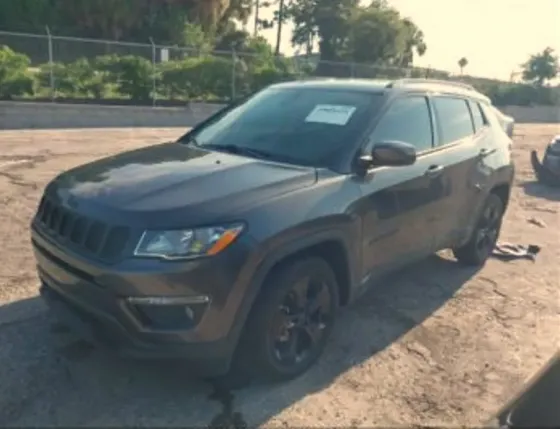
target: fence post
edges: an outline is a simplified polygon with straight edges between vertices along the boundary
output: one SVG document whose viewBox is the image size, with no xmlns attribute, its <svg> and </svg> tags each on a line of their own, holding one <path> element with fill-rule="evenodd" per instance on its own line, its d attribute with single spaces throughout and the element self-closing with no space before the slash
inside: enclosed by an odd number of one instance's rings
<svg viewBox="0 0 560 429">
<path fill-rule="evenodd" d="M 232 63 L 231 90 L 231 99 L 232 103 L 235 100 L 236 96 L 236 69 L 237 59 L 236 52 L 233 46 L 231 48 L 232 59 Z"/>
<path fill-rule="evenodd" d="M 152 48 L 152 107 L 156 107 L 157 95 L 157 81 L 156 83 L 157 75 L 157 53 L 156 46 L 152 38 L 152 37 L 149 38 Z"/>
<path fill-rule="evenodd" d="M 55 94 L 56 96 L 55 89 L 54 69 L 53 52 L 53 47 L 52 38 L 49 27 L 45 26 L 46 31 L 48 40 L 48 46 L 49 68 L 50 92 L 51 97 L 51 101 L 55 102 Z"/>
<path fill-rule="evenodd" d="M 351 78 L 354 78 L 355 76 L 355 63 L 353 62 L 351 62 Z"/>
</svg>

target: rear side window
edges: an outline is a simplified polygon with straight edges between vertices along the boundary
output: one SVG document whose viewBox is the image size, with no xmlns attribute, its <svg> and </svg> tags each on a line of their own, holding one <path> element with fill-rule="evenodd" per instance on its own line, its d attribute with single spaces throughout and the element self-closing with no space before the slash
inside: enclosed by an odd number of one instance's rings
<svg viewBox="0 0 560 429">
<path fill-rule="evenodd" d="M 431 149 L 433 137 L 430 113 L 426 97 L 417 96 L 397 99 L 391 105 L 388 110 L 383 116 L 373 132 L 373 143 L 385 141 L 400 141 L 414 145 L 419 153 L 420 152 Z"/>
<path fill-rule="evenodd" d="M 481 110 L 480 105 L 476 102 L 469 100 L 469 105 L 471 110 L 473 122 L 474 124 L 475 132 L 477 132 L 486 125 L 486 121 Z"/>
<path fill-rule="evenodd" d="M 440 138 L 439 145 L 445 145 L 466 138 L 474 133 L 473 125 L 468 105 L 466 100 L 458 98 L 446 97 L 434 97 L 433 102 L 440 133 Z"/>
</svg>

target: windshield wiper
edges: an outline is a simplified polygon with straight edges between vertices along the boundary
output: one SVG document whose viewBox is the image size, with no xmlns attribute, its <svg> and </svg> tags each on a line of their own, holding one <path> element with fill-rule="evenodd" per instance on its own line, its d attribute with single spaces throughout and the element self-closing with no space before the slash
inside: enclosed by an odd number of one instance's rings
<svg viewBox="0 0 560 429">
<path fill-rule="evenodd" d="M 202 147 L 206 148 L 219 150 L 234 154 L 251 156 L 252 157 L 264 159 L 269 159 L 274 157 L 274 154 L 264 151 L 258 150 L 231 144 L 222 145 L 216 144 L 207 144 Z"/>
<path fill-rule="evenodd" d="M 195 136 L 193 135 L 185 134 L 187 135 L 184 135 L 177 140 L 178 143 L 181 143 L 186 145 L 190 145 L 199 146 L 199 144 Z"/>
</svg>

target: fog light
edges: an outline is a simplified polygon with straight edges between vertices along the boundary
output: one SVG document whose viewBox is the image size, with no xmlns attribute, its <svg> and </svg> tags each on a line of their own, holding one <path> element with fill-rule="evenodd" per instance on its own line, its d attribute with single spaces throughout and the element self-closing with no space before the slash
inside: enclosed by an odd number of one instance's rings
<svg viewBox="0 0 560 429">
<path fill-rule="evenodd" d="M 211 299 L 206 296 L 196 296 L 194 297 L 130 297 L 126 299 L 129 307 L 142 325 L 152 329 L 165 330 L 182 330 L 194 328 L 200 321 Z"/>
</svg>

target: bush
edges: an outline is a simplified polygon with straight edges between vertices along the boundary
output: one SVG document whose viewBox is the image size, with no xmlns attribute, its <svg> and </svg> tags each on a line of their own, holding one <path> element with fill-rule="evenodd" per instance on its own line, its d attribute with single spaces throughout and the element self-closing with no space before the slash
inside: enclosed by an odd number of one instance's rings
<svg viewBox="0 0 560 429">
<path fill-rule="evenodd" d="M 276 67 L 272 66 L 268 66 L 266 67 L 260 68 L 253 71 L 250 75 L 250 82 L 252 91 L 256 91 L 261 89 L 269 85 L 279 82 L 295 80 L 299 77 L 296 73 L 286 70 L 282 70 Z"/>
<path fill-rule="evenodd" d="M 22 54 L 16 53 L 6 46 L 0 46 L 0 98 L 11 98 L 15 96 L 34 95 L 34 79 L 32 75 L 29 71 L 30 61 L 28 57 Z"/>
<path fill-rule="evenodd" d="M 307 76 L 348 77 L 352 74 L 357 77 L 368 78 L 398 79 L 410 73 L 390 68 L 377 67 L 357 63 L 351 68 L 349 64 L 320 63 L 317 67 L 312 61 L 299 61 L 299 66 L 293 60 L 275 56 L 267 45 L 257 43 L 251 46 L 252 54 L 236 58 L 209 56 L 183 59 L 159 64 L 154 71 L 151 61 L 142 57 L 132 56 L 104 55 L 90 60 L 83 58 L 68 64 L 54 63 L 52 67 L 57 95 L 69 98 L 94 98 L 98 99 L 123 97 L 142 102 L 150 100 L 153 95 L 153 81 L 155 76 L 158 99 L 179 100 L 226 100 L 232 98 L 232 86 L 235 85 L 235 95 L 242 96 L 277 82 L 292 80 Z M 50 92 L 51 65 L 41 65 L 37 74 L 29 71 L 30 62 L 28 57 L 13 51 L 5 46 L 0 46 L 0 98 L 10 98 L 31 95 L 39 95 Z M 471 84 L 491 98 L 496 105 L 560 105 L 560 87 L 552 88 L 465 76 L 460 79 Z M 421 69 L 411 69 L 410 77 L 427 77 L 437 79 L 450 79 L 449 73 L 437 70 Z"/>
<path fill-rule="evenodd" d="M 203 58 L 190 58 L 182 61 L 165 63 L 161 68 L 161 78 L 159 87 L 164 95 L 171 99 L 203 99 L 207 100 L 212 98 L 227 99 L 231 97 L 231 88 L 233 76 L 233 64 L 232 60 L 218 57 L 205 57 Z"/>
<path fill-rule="evenodd" d="M 121 94 L 135 100 L 142 101 L 149 100 L 152 95 L 154 72 L 151 62 L 144 58 L 132 55 L 118 56 L 113 54 L 99 57 L 94 61 L 94 68 L 104 76 L 104 81 L 114 85 Z"/>
<path fill-rule="evenodd" d="M 195 92 L 191 83 L 194 77 L 193 69 L 197 60 L 191 58 L 180 61 L 173 61 L 165 63 L 160 67 L 161 72 L 158 87 L 158 93 L 166 99 L 174 100 L 179 99 L 186 100 L 190 99 L 192 95 Z"/>
<path fill-rule="evenodd" d="M 91 63 L 87 59 L 83 58 L 69 64 L 53 63 L 52 68 L 56 96 L 68 97 L 91 98 L 102 99 L 107 93 L 107 86 L 104 80 L 104 76 L 96 71 Z M 45 64 L 40 67 L 37 77 L 40 86 L 44 88 L 50 88 L 51 65 Z"/>
</svg>

